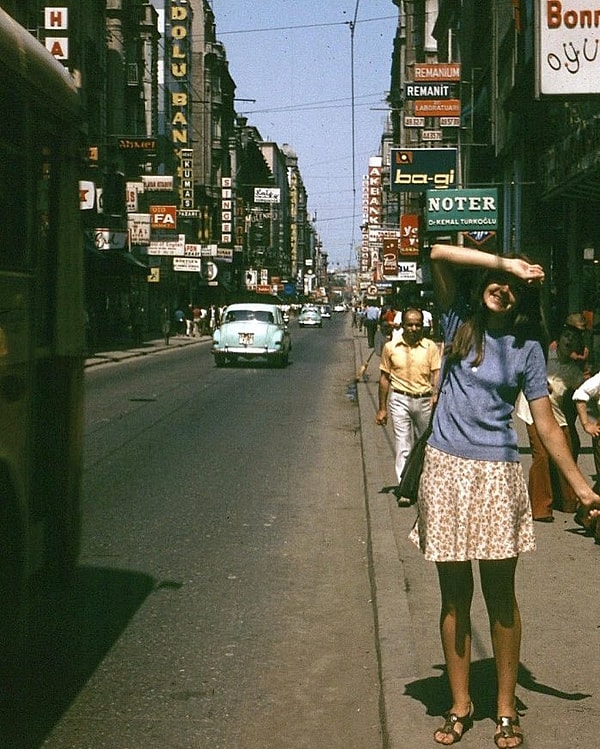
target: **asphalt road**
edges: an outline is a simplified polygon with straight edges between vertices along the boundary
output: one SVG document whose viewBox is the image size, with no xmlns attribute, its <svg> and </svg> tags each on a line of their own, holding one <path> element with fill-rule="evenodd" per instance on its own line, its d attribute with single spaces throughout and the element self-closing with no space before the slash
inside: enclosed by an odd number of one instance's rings
<svg viewBox="0 0 600 749">
<path fill-rule="evenodd" d="M 215 369 L 207 342 L 87 369 L 83 546 L 74 607 L 58 609 L 43 641 L 45 666 L 31 681 L 38 684 L 22 725 L 13 729 L 11 749 L 149 749 L 217 749 L 381 747 L 379 670 L 371 584 L 359 417 L 355 395 L 353 345 L 347 316 L 339 316 L 319 330 L 291 328 L 294 342 L 290 365 L 282 371 L 256 364 Z"/>
<path fill-rule="evenodd" d="M 213 369 L 207 343 L 175 339 L 167 352 L 156 342 L 139 350 L 107 352 L 88 361 L 84 548 L 74 604 L 59 599 L 53 612 L 43 612 L 47 632 L 38 644 L 39 668 L 30 678 L 27 703 L 0 735 L 1 749 L 50 749 L 224 748 L 399 749 L 434 746 L 432 735 L 449 701 L 437 628 L 439 605 L 435 570 L 407 540 L 415 509 L 398 509 L 393 498 L 393 444 L 391 430 L 375 426 L 378 358 L 372 358 L 364 380 L 354 384 L 355 374 L 369 355 L 365 337 L 350 328 L 349 316 L 341 316 L 321 331 L 291 329 L 296 345 L 286 371 L 253 367 Z M 517 695 L 528 749 L 596 749 L 600 703 L 598 668 L 600 617 L 597 580 L 599 546 L 583 535 L 568 514 L 556 512 L 556 523 L 536 526 L 538 550 L 519 561 L 517 588 L 525 627 Z M 472 693 L 476 708 L 474 728 L 463 737 L 462 748 L 483 749 L 493 746 L 495 683 L 487 623 L 480 594 L 476 589 L 473 611 Z M 594 469 L 587 436 L 579 465 L 590 479 Z M 525 431 L 519 436 L 525 470 L 529 463 Z"/>
</svg>

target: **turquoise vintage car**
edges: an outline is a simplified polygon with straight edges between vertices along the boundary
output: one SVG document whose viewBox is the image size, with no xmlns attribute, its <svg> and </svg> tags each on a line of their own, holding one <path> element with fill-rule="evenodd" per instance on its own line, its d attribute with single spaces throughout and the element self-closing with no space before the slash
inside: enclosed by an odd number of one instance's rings
<svg viewBox="0 0 600 749">
<path fill-rule="evenodd" d="M 311 307 L 306 307 L 301 312 L 298 318 L 298 325 L 301 327 L 322 327 L 322 317 L 318 309 Z"/>
<path fill-rule="evenodd" d="M 217 367 L 244 359 L 251 359 L 257 357 L 265 358 L 269 364 L 281 367 L 286 367 L 291 347 L 291 338 L 279 307 L 275 304 L 257 303 L 236 303 L 228 306 L 225 310 L 220 325 L 213 333 L 212 353 Z"/>
</svg>

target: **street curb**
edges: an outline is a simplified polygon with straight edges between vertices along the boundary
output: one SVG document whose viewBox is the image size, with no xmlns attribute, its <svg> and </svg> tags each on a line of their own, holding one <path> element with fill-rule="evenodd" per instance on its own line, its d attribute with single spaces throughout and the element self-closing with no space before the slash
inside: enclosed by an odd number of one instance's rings
<svg viewBox="0 0 600 749">
<path fill-rule="evenodd" d="M 212 342 L 212 337 L 207 336 L 199 339 L 192 338 L 176 337 L 171 338 L 168 345 L 161 339 L 145 342 L 140 346 L 127 349 L 118 349 L 99 352 L 86 358 L 84 366 L 86 368 L 94 367 L 99 365 L 118 362 L 133 358 L 140 357 L 187 346 Z"/>
<path fill-rule="evenodd" d="M 356 383 L 361 427 L 366 507 L 370 541 L 376 636 L 380 671 L 382 723 L 385 749 L 403 749 L 406 745 L 406 728 L 407 724 L 406 705 L 402 700 L 405 682 L 416 674 L 414 634 L 406 591 L 406 579 L 395 541 L 390 513 L 398 510 L 395 497 L 390 491 L 395 482 L 393 477 L 394 453 L 393 436 L 387 429 L 375 426 L 377 406 L 378 358 L 372 357 L 369 369 Z M 354 358 L 357 372 L 370 353 L 366 346 L 366 338 L 353 330 Z"/>
</svg>

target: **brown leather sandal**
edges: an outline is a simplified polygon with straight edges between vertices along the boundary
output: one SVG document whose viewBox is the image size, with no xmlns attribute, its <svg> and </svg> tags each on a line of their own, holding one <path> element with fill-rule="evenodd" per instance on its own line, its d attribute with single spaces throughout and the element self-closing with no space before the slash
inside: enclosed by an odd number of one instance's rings
<svg viewBox="0 0 600 749">
<path fill-rule="evenodd" d="M 462 716 L 449 712 L 444 715 L 445 721 L 443 726 L 437 729 L 434 733 L 434 741 L 439 744 L 449 746 L 459 742 L 466 731 L 470 729 L 473 725 L 474 708 L 471 704 L 469 711 L 466 715 Z M 440 734 L 452 737 L 452 741 L 448 742 L 440 741 L 436 738 L 436 734 Z M 460 732 L 456 730 L 457 723 L 461 728 Z"/>
<path fill-rule="evenodd" d="M 499 729 L 494 735 L 494 742 L 499 749 L 513 749 L 522 745 L 524 740 L 523 732 L 520 730 L 515 732 L 514 727 L 520 728 L 519 717 L 499 716 L 497 719 L 496 723 Z M 509 745 L 505 744 L 500 747 L 499 739 L 507 740 L 518 739 L 517 743 Z"/>
</svg>

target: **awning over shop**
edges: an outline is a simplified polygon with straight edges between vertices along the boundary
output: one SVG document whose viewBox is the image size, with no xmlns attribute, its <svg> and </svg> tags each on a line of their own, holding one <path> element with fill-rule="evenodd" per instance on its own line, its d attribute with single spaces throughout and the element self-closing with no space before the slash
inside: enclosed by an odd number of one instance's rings
<svg viewBox="0 0 600 749">
<path fill-rule="evenodd" d="M 84 241 L 84 245 L 86 256 L 89 260 L 96 264 L 99 270 L 108 273 L 133 272 L 148 275 L 150 271 L 149 267 L 135 257 L 130 252 L 113 250 L 98 250 L 89 236 L 85 236 Z"/>
</svg>

